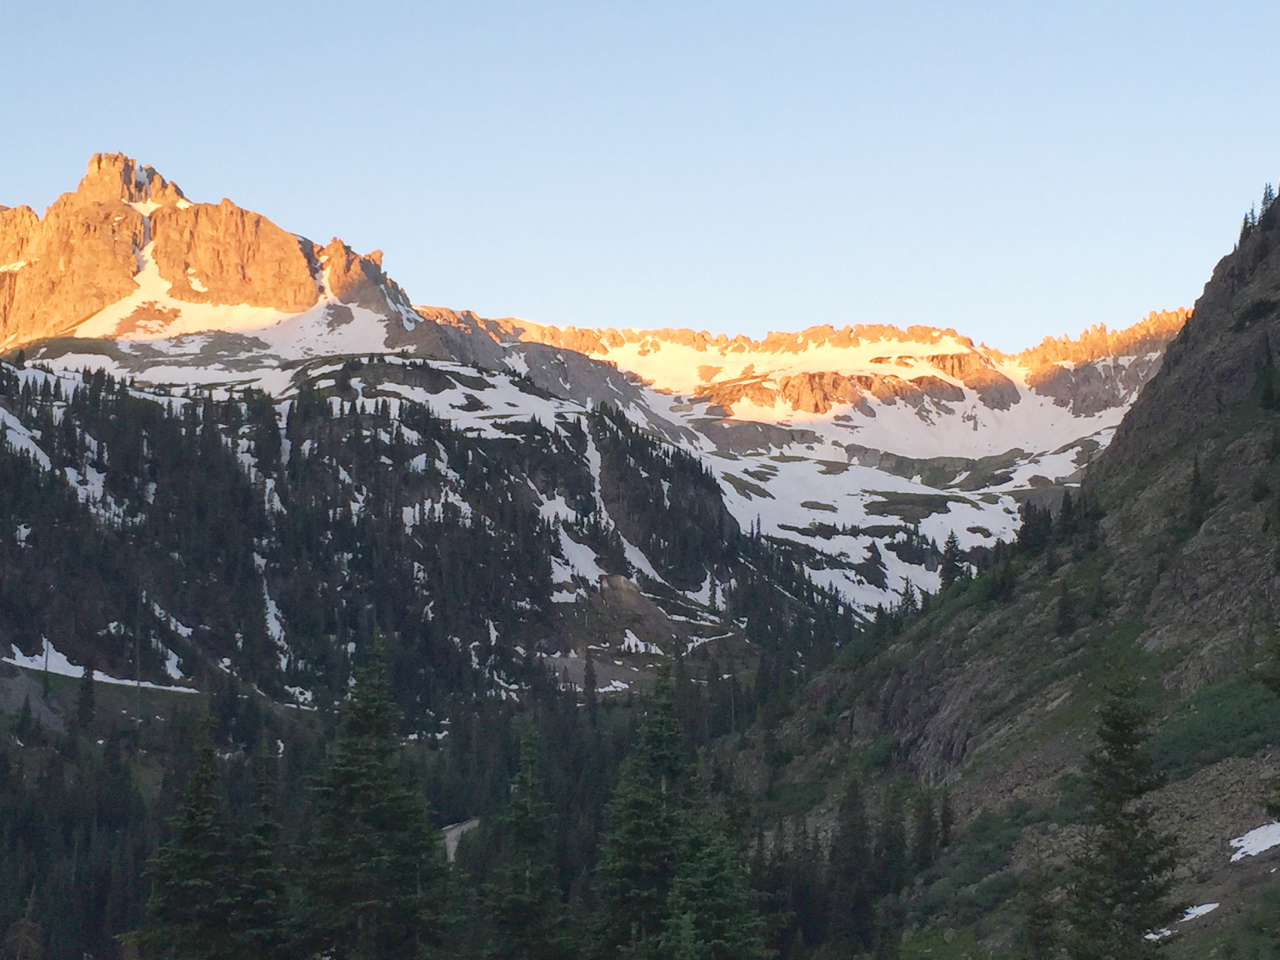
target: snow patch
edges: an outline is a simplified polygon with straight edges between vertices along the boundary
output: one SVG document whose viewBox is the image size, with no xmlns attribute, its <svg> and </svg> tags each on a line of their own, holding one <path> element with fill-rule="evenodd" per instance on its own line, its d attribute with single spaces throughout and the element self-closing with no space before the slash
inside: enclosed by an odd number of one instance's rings
<svg viewBox="0 0 1280 960">
<path fill-rule="evenodd" d="M 43 641 L 43 652 L 28 656 L 16 650 L 11 656 L 0 658 L 4 662 L 30 670 L 43 671 L 47 669 L 50 674 L 73 677 L 83 677 L 85 667 L 73 663 L 63 654 L 51 645 L 47 639 Z M 144 681 L 113 677 L 95 669 L 93 679 L 98 682 L 139 687 L 147 689 L 186 693 L 196 693 L 200 691 L 188 687 L 162 685 Z"/>
<path fill-rule="evenodd" d="M 1230 846 L 1238 850 L 1231 857 L 1231 862 L 1236 862 L 1247 856 L 1255 856 L 1280 844 L 1280 822 L 1272 822 L 1248 832 L 1242 836 L 1229 841 Z"/>
</svg>

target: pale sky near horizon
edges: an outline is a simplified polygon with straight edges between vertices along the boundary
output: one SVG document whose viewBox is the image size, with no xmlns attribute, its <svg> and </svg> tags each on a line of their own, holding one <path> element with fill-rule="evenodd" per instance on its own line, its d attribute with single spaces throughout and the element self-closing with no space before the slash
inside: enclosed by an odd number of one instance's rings
<svg viewBox="0 0 1280 960">
<path fill-rule="evenodd" d="M 242 2 L 131 5 L 3 0 L 5 96 L 0 97 L 0 205 L 43 207 L 77 183 L 93 151 L 122 151 L 154 166 L 196 201 L 231 199 L 321 243 L 337 234 L 360 252 L 383 248 L 387 270 L 416 301 L 559 325 L 693 328 L 755 336 L 830 322 L 946 325 L 1008 351 L 1100 322 L 1123 328 L 1152 310 L 1191 305 L 1266 183 L 1280 179 L 1280 129 L 1270 117 L 1280 78 L 1266 51 L 1280 29 L 1280 3 L 1068 2 L 729 3 L 671 2 L 414 3 Z"/>
</svg>

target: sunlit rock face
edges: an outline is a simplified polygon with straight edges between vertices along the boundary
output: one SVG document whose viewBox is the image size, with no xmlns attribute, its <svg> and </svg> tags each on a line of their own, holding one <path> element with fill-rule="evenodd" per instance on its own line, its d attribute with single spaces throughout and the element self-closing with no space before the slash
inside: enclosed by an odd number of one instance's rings
<svg viewBox="0 0 1280 960">
<path fill-rule="evenodd" d="M 354 321 L 359 328 L 372 316 L 378 329 L 362 333 L 375 349 L 384 347 L 388 338 L 431 357 L 444 355 L 439 337 L 412 310 L 403 291 L 382 271 L 380 251 L 361 257 L 336 238 L 323 248 L 224 198 L 219 204 L 191 203 L 180 189 L 152 169 L 118 153 L 94 155 L 77 190 L 60 196 L 41 218 L 28 207 L 0 208 L 0 346 L 10 347 L 58 336 L 143 340 L 195 334 L 266 329 L 313 311 L 325 334 Z"/>
</svg>

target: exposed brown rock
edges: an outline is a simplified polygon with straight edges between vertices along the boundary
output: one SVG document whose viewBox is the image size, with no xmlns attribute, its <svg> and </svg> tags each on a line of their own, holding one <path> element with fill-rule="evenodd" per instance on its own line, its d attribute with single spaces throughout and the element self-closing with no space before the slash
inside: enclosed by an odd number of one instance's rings
<svg viewBox="0 0 1280 960">
<path fill-rule="evenodd" d="M 30 208 L 0 208 L 0 343 L 10 346 L 65 333 L 111 304 L 134 293 L 146 246 L 174 299 L 191 303 L 243 304 L 297 314 L 319 302 L 326 279 L 336 298 L 373 311 L 387 319 L 389 346 L 435 357 L 450 356 L 434 323 L 419 322 L 402 290 L 383 274 L 381 250 L 361 258 L 336 239 L 323 249 L 224 199 L 219 205 L 189 203 L 176 185 L 122 154 L 95 154 L 76 192 L 62 195 L 40 219 Z M 176 317 L 175 309 L 152 304 L 141 308 L 119 325 L 115 335 L 143 332 L 155 334 Z"/>
<path fill-rule="evenodd" d="M 176 204 L 182 197 L 181 191 L 148 167 L 138 168 L 132 160 L 119 154 L 95 154 L 76 192 L 60 195 L 41 220 L 28 207 L 0 211 L 0 266 L 10 267 L 0 275 L 0 342 L 23 342 L 62 333 L 135 290 L 134 278 L 139 266 L 137 254 L 149 237 L 149 224 L 144 214 L 129 204 L 151 202 Z"/>
<path fill-rule="evenodd" d="M 22 342 L 61 333 L 136 289 L 133 278 L 138 269 L 137 251 L 144 245 L 147 232 L 146 217 L 121 200 L 85 203 L 77 194 L 64 194 L 50 207 L 43 220 L 33 221 L 29 217 L 11 218 L 7 247 L 20 249 L 19 257 L 26 265 L 0 275 L 0 342 Z"/>
<path fill-rule="evenodd" d="M 172 297 L 192 303 L 247 304 L 258 307 L 271 307 L 286 312 L 301 312 L 317 303 L 321 291 L 314 272 L 316 264 L 311 251 L 311 244 L 284 230 L 261 215 L 242 209 L 225 198 L 220 204 L 169 205 L 159 208 L 151 215 L 155 245 L 153 255 L 162 278 L 170 282 Z"/>
<path fill-rule="evenodd" d="M 146 203 L 173 204 L 185 198 L 182 191 L 174 184 L 167 181 L 150 166 L 138 167 L 135 161 L 122 154 L 95 154 L 89 163 L 87 172 L 74 194 L 82 204 L 106 203 L 121 201 L 128 203 Z"/>
<path fill-rule="evenodd" d="M 1009 378 L 995 369 L 991 362 L 978 352 L 933 355 L 927 358 L 930 363 L 949 376 L 959 380 L 967 387 L 975 391 L 983 404 L 994 409 L 1005 410 L 1019 401 L 1020 396 L 1016 386 Z"/>
</svg>

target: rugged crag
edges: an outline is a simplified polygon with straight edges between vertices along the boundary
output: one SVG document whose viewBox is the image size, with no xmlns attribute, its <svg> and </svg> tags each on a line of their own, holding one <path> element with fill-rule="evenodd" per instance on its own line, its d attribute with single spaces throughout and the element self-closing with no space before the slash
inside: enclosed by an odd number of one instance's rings
<svg viewBox="0 0 1280 960">
<path fill-rule="evenodd" d="M 0 209 L 0 345 L 11 348 L 42 339 L 70 335 L 152 339 L 159 336 L 269 325 L 320 306 L 331 308 L 326 318 L 332 326 L 344 323 L 343 308 L 359 307 L 379 316 L 404 345 L 421 346 L 423 354 L 444 356 L 442 344 L 425 330 L 413 335 L 418 322 L 404 294 L 381 270 L 381 252 L 359 257 L 336 238 L 324 247 L 285 231 L 260 214 L 244 210 L 225 198 L 220 204 L 191 203 L 178 188 L 153 170 L 119 154 L 95 154 L 77 191 L 60 196 L 41 219 L 30 208 Z"/>
</svg>

